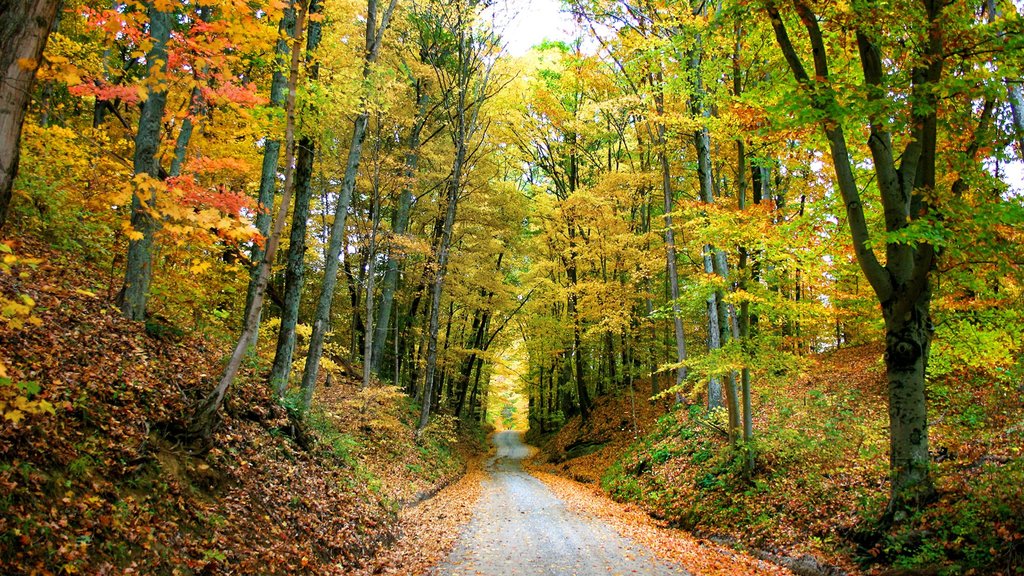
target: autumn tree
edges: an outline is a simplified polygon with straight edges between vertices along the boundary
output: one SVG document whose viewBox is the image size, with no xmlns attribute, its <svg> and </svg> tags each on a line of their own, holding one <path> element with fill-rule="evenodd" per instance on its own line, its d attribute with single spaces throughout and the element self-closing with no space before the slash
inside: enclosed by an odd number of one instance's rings
<svg viewBox="0 0 1024 576">
<path fill-rule="evenodd" d="M 925 377 L 933 331 L 931 309 L 934 271 L 943 248 L 932 232 L 945 217 L 944 207 L 963 192 L 963 181 L 954 182 L 940 171 L 943 147 L 953 147 L 943 129 L 959 112 L 942 105 L 941 94 L 970 92 L 971 86 L 958 82 L 963 62 L 977 52 L 959 43 L 979 22 L 966 5 L 949 5 L 928 0 L 900 2 L 896 8 L 869 2 L 856 3 L 852 10 L 822 8 L 797 0 L 789 11 L 773 1 L 764 5 L 779 47 L 798 86 L 801 103 L 821 127 L 827 141 L 837 186 L 843 198 L 848 226 L 860 268 L 875 293 L 884 319 L 890 436 L 891 495 L 885 521 L 900 521 L 908 510 L 917 509 L 931 501 L 935 493 L 930 468 Z M 855 38 L 860 75 L 851 80 L 835 72 L 837 57 L 828 40 L 830 34 L 852 34 Z M 868 189 L 876 191 L 884 216 L 884 231 L 871 230 L 862 195 L 866 178 L 874 178 Z M 859 174 L 856 151 L 847 141 L 848 130 L 866 130 L 872 174 Z M 977 146 L 991 120 L 991 105 L 982 105 L 970 148 Z M 857 95 L 852 99 L 843 95 L 847 89 Z M 789 32 L 799 25 L 801 35 Z M 876 252 L 884 246 L 884 260 Z M 810 68 L 804 63 L 810 50 Z M 903 25 L 894 27 L 897 18 Z"/>
<path fill-rule="evenodd" d="M 437 368 L 438 320 L 452 242 L 452 238 L 459 200 L 464 191 L 465 178 L 470 171 L 474 142 L 486 129 L 479 111 L 494 90 L 491 80 L 493 39 L 489 32 L 476 26 L 475 19 L 478 6 L 474 1 L 447 7 L 437 7 L 438 11 L 430 15 L 435 21 L 435 33 L 444 40 L 435 44 L 438 50 L 433 63 L 440 90 L 445 101 L 446 122 L 454 150 L 450 175 L 445 183 L 444 216 L 441 222 L 440 235 L 432 263 L 426 368 L 422 408 L 418 428 L 421 432 L 426 427 L 430 413 Z"/>
<path fill-rule="evenodd" d="M 147 8 L 149 19 L 149 32 L 151 46 L 146 55 L 146 61 L 149 68 L 146 90 L 147 95 L 142 105 L 136 134 L 133 166 L 135 175 L 131 205 L 131 227 L 124 284 L 118 298 L 122 312 L 129 320 L 144 320 L 146 315 L 146 304 L 152 277 L 153 246 L 159 223 L 156 212 L 157 196 L 165 175 L 160 165 L 158 151 L 161 141 L 163 117 L 167 100 L 167 83 L 166 79 L 168 55 L 167 47 L 171 34 L 173 14 L 159 9 L 152 3 Z"/>
</svg>

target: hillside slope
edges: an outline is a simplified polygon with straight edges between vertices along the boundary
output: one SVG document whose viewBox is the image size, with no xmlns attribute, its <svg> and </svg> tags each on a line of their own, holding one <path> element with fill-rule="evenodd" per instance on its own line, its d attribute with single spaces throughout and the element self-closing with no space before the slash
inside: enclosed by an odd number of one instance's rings
<svg viewBox="0 0 1024 576">
<path fill-rule="evenodd" d="M 0 573 L 141 573 L 158 574 L 275 573 L 344 574 L 365 563 L 396 537 L 395 519 L 400 507 L 459 477 L 465 464 L 454 429 L 430 428 L 422 444 L 413 442 L 414 408 L 408 398 L 391 388 L 373 388 L 362 394 L 354 382 L 341 381 L 319 391 L 315 409 L 301 426 L 271 399 L 263 382 L 265 362 L 256 357 L 233 388 L 210 451 L 196 456 L 177 440 L 194 401 L 213 387 L 229 343 L 179 331 L 172 326 L 125 322 L 97 287 L 99 272 L 39 245 L 23 243 L 16 248 L 22 261 L 8 274 L 0 274 L 0 288 L 5 298 L 34 302 L 33 321 L 0 329 L 0 354 L 6 373 L 2 388 L 6 417 L 0 427 Z M 39 260 L 36 266 L 23 265 L 26 256 Z"/>
<path fill-rule="evenodd" d="M 931 439 L 940 499 L 927 510 L 892 530 L 877 532 L 872 524 L 884 509 L 888 487 L 885 381 L 879 344 L 845 349 L 812 358 L 801 374 L 755 379 L 755 445 L 758 467 L 749 478 L 743 471 L 742 456 L 729 449 L 724 434 L 724 415 L 707 416 L 699 405 L 669 410 L 643 402 L 643 409 L 624 392 L 599 399 L 589 422 L 573 419 L 542 446 L 545 469 L 585 482 L 597 483 L 618 501 L 634 502 L 669 525 L 791 558 L 813 556 L 851 572 L 867 571 L 871 573 L 1024 574 L 1024 464 L 1021 459 L 1021 396 L 964 380 L 932 382 Z M 971 418 L 981 406 L 989 419 Z M 628 425 L 634 413 L 638 414 L 636 432 Z"/>
</svg>

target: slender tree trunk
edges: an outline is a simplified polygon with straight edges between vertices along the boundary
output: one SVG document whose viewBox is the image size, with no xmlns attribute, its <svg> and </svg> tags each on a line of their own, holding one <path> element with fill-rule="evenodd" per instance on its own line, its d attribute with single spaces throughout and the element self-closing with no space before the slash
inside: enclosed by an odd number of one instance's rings
<svg viewBox="0 0 1024 576">
<path fill-rule="evenodd" d="M 346 167 L 331 227 L 325 263 L 324 277 L 318 300 L 302 382 L 304 411 L 310 406 L 316 382 L 335 289 L 345 231 L 347 212 L 355 185 L 370 113 L 364 109 L 355 119 Z M 392 0 L 381 16 L 378 27 L 377 0 L 368 0 L 366 23 L 365 54 L 363 78 L 368 79 L 370 75 L 370 68 L 377 59 L 383 35 L 387 28 L 398 0 Z"/>
<path fill-rule="evenodd" d="M 282 397 L 287 390 L 296 343 L 296 328 L 298 321 L 305 270 L 306 238 L 312 192 L 311 180 L 315 156 L 315 144 L 308 136 L 304 136 L 299 140 L 296 164 L 295 189 L 295 202 L 289 239 L 289 246 L 285 274 L 284 305 L 281 312 L 281 320 L 270 378 L 270 382 L 277 397 Z"/>
<path fill-rule="evenodd" d="M 201 91 L 197 85 L 192 90 L 188 107 L 188 115 L 183 119 L 181 128 L 176 140 L 174 153 L 169 172 L 169 176 L 173 178 L 180 176 L 187 156 L 187 151 L 194 129 L 194 123 L 191 116 L 198 114 L 202 107 L 202 96 Z"/>
<path fill-rule="evenodd" d="M 302 383 L 304 394 L 303 407 L 308 408 L 311 402 L 319 367 L 339 270 L 342 244 L 345 236 L 344 225 L 356 178 L 368 121 L 368 113 L 364 112 L 359 115 L 355 122 L 346 169 L 338 202 L 336 206 L 328 247 L 328 258 L 325 264 L 324 276 L 316 310 Z"/>
<path fill-rule="evenodd" d="M 281 320 L 270 378 L 271 385 L 278 399 L 285 394 L 290 378 L 296 339 L 296 327 L 298 323 L 301 296 L 305 274 L 305 260 L 307 233 L 312 193 L 311 183 L 315 158 L 315 142 L 306 134 L 299 139 L 295 171 L 295 202 L 290 233 L 285 275 L 284 302 L 281 313 Z M 308 76 L 313 82 L 319 79 L 319 63 L 315 61 L 314 53 L 318 49 L 322 34 L 322 20 L 315 18 L 309 22 L 306 45 L 306 62 L 309 67 Z M 310 0 L 309 14 L 320 14 L 323 9 L 323 0 Z"/>
<path fill-rule="evenodd" d="M 259 314 L 269 281 L 272 263 L 276 255 L 293 188 L 293 172 L 291 162 L 294 152 L 295 101 L 299 70 L 299 48 L 304 29 L 306 12 L 305 5 L 300 5 L 297 13 L 286 101 L 286 164 L 284 188 L 281 205 L 276 216 L 258 272 L 257 288 L 253 302 L 246 316 L 242 332 L 217 386 L 199 405 L 188 431 L 189 436 L 208 441 L 211 436 L 218 412 L 227 391 L 238 373 L 246 352 L 255 339 L 259 323 Z"/>
<path fill-rule="evenodd" d="M 373 188 L 373 203 L 371 211 L 371 226 L 365 276 L 365 295 L 366 323 L 364 334 L 363 373 L 362 387 L 366 389 L 370 384 L 372 368 L 371 364 L 374 335 L 374 289 L 376 271 L 375 266 L 377 243 L 377 235 L 379 224 L 380 200 L 379 177 L 379 171 L 375 176 L 375 180 Z"/>
<path fill-rule="evenodd" d="M 410 133 L 407 153 L 405 159 L 405 179 L 399 199 L 398 207 L 393 223 L 392 232 L 393 238 L 405 234 L 410 217 L 413 193 L 413 183 L 419 162 L 419 141 L 426 117 L 426 107 L 430 99 L 425 90 L 420 93 L 417 104 L 417 115 Z M 400 256 L 393 243 L 389 251 L 381 292 L 381 299 L 376 322 L 373 349 L 371 355 L 371 368 L 378 375 L 390 323 L 394 297 L 397 288 Z M 397 370 L 394 381 L 397 385 Z"/>
<path fill-rule="evenodd" d="M 753 474 L 756 456 L 753 445 L 753 429 L 751 399 L 751 380 L 748 362 L 752 361 L 750 338 L 750 302 L 745 298 L 740 304 L 738 323 L 738 337 L 744 360 L 740 375 L 740 385 L 742 424 L 742 440 L 746 452 L 745 469 L 748 477 Z M 742 134 L 736 141 L 737 167 L 737 197 L 738 207 L 741 212 L 747 210 L 747 169 L 746 146 Z M 743 92 L 741 62 L 741 56 L 743 45 L 743 29 L 738 22 L 735 28 L 735 40 L 733 58 L 733 95 L 739 99 Z M 748 275 L 749 251 L 746 246 L 739 246 L 738 268 L 739 280 L 737 284 L 738 289 L 746 292 Z M 754 193 L 755 203 L 759 203 L 760 195 L 758 189 L 760 179 L 754 179 Z M 751 172 L 758 169 L 751 166 Z"/>
<path fill-rule="evenodd" d="M 679 302 L 679 289 L 674 229 L 672 214 L 674 207 L 674 194 L 671 183 L 671 173 L 667 149 L 666 132 L 664 121 L 664 95 L 663 88 L 657 87 L 655 101 L 660 120 L 657 129 L 657 142 L 661 175 L 665 224 L 665 239 L 667 264 L 666 269 L 669 284 L 676 352 L 676 362 L 681 365 L 676 369 L 675 386 L 680 387 L 687 375 L 687 367 L 681 363 L 686 361 L 687 356 L 682 318 Z M 652 387 L 656 387 L 653 374 L 652 377 Z M 659 72 L 657 80 L 661 82 L 661 73 Z"/>
<path fill-rule="evenodd" d="M 265 142 L 257 200 L 257 211 L 254 225 L 265 239 L 270 231 L 281 146 L 280 137 L 269 136 Z M 285 68 L 289 60 L 290 38 L 294 37 L 296 26 L 296 17 L 295 0 L 289 0 L 279 25 L 279 37 L 275 50 L 275 69 L 272 75 L 270 91 L 270 108 L 281 109 L 285 103 L 288 79 Z M 244 317 L 248 317 L 249 310 L 252 305 L 258 280 L 258 268 L 263 256 L 264 247 L 258 243 L 254 243 L 250 252 L 250 260 L 253 264 L 250 274 L 250 282 L 248 287 Z"/>
<path fill-rule="evenodd" d="M 431 302 L 428 335 L 426 374 L 423 405 L 417 431 L 422 431 L 428 423 L 431 406 L 437 357 L 437 339 L 439 314 L 445 273 L 446 271 L 461 181 L 463 164 L 466 152 L 465 134 L 464 129 L 460 128 L 460 136 L 451 178 L 449 183 L 446 213 L 436 264 L 437 268 L 431 286 Z"/>
<path fill-rule="evenodd" d="M 0 11 L 0 71 L 3 75 L 0 85 L 0 230 L 5 223 L 12 196 L 13 183 L 17 173 L 20 149 L 20 137 L 25 116 L 31 97 L 34 80 L 48 38 L 61 6 L 61 0 L 8 0 Z"/>
<path fill-rule="evenodd" d="M 135 175 L 148 175 L 151 180 L 144 188 L 134 187 L 131 205 L 131 228 L 135 235 L 129 242 L 124 284 L 118 298 L 122 313 L 128 320 L 144 320 L 149 289 L 152 278 L 152 263 L 154 238 L 160 224 L 152 212 L 156 209 L 157 193 L 155 181 L 161 179 L 158 151 L 161 137 L 162 117 L 165 109 L 167 96 L 166 85 L 162 82 L 147 89 L 148 96 L 143 103 L 136 135 L 133 166 Z M 151 67 L 150 76 L 162 76 L 167 70 L 167 49 L 173 18 L 171 13 L 159 11 L 151 3 L 148 8 L 152 45 L 145 58 Z"/>
</svg>

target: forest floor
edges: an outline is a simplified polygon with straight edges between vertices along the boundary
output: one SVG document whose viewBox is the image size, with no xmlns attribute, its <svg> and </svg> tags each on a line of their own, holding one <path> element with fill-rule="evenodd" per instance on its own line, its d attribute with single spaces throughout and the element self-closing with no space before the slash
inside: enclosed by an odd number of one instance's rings
<svg viewBox="0 0 1024 576">
<path fill-rule="evenodd" d="M 156 319 L 148 323 L 126 322 L 104 294 L 104 275 L 84 262 L 24 239 L 16 247 L 20 259 L 10 274 L 0 274 L 0 297 L 33 303 L 30 319 L 21 326 L 0 326 L 0 574 L 223 574 L 347 574 L 375 565 L 404 530 L 398 519 L 412 505 L 461 478 L 474 451 L 482 449 L 483 435 L 457 434 L 454 422 L 438 421 L 415 440 L 416 410 L 410 399 L 394 387 L 374 386 L 362 391 L 356 381 L 341 377 L 319 388 L 313 409 L 302 422 L 271 398 L 265 380 L 270 356 L 265 349 L 250 359 L 229 395 L 210 450 L 197 452 L 180 438 L 196 401 L 213 388 L 231 344 L 228 339 L 181 331 Z M 272 347 L 272 337 L 260 341 Z"/>
</svg>

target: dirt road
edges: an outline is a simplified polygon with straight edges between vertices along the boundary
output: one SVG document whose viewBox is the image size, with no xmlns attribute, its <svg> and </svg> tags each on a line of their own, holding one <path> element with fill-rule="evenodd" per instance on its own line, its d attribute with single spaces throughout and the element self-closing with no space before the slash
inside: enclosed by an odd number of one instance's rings
<svg viewBox="0 0 1024 576">
<path fill-rule="evenodd" d="M 483 492 L 472 519 L 461 535 L 451 555 L 432 573 L 438 576 L 502 576 L 518 574 L 536 576 L 574 576 L 642 574 L 656 576 L 689 574 L 683 568 L 667 564 L 594 517 L 573 513 L 545 484 L 521 469 L 521 461 L 529 455 L 531 449 L 523 443 L 518 432 L 500 432 L 493 437 L 498 453 L 487 462 L 488 477 L 484 480 Z"/>
</svg>

